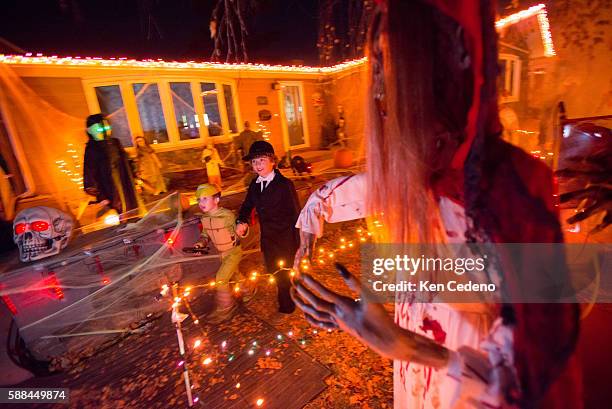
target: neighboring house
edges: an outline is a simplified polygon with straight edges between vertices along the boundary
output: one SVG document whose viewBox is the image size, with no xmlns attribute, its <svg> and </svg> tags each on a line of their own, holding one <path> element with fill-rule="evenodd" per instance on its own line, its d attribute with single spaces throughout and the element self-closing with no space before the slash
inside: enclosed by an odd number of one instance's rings
<svg viewBox="0 0 612 409">
<path fill-rule="evenodd" d="M 552 39 L 545 5 L 540 4 L 504 17 L 495 23 L 499 34 L 499 47 L 500 75 L 498 79 L 500 118 L 504 127 L 504 138 L 528 151 L 537 150 L 546 144 L 548 135 L 543 132 L 543 123 L 550 122 L 552 113 L 549 106 L 541 101 L 542 95 L 537 95 L 537 89 L 543 77 L 556 62 L 554 45 Z"/>
<path fill-rule="evenodd" d="M 0 141 L 19 168 L 15 170 L 23 180 L 29 196 L 55 199 L 59 206 L 74 213 L 82 195 L 80 169 L 86 136 L 85 119 L 89 114 L 101 112 L 110 119 L 113 134 L 129 152 L 133 151 L 135 136 L 142 135 L 151 143 L 164 164 L 164 173 L 201 168 L 200 154 L 207 142 L 226 147 L 233 137 L 242 131 L 244 121 L 249 120 L 254 128 L 263 130 L 265 136 L 274 146 L 279 158 L 287 151 L 319 146 L 322 110 L 321 94 L 336 86 L 355 92 L 365 71 L 365 60 L 360 60 L 325 68 L 267 65 L 123 60 L 125 59 L 61 58 L 38 55 L 0 56 Z M 357 102 L 354 109 L 362 112 L 361 104 Z"/>
</svg>

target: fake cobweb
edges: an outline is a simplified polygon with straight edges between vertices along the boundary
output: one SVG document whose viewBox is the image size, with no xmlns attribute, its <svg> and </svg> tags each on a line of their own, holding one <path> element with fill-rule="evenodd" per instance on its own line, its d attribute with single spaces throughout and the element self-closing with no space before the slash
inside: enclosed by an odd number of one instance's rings
<svg viewBox="0 0 612 409">
<path fill-rule="evenodd" d="M 195 254 L 188 252 L 200 236 L 199 217 L 183 218 L 179 193 L 175 193 L 153 204 L 145 216 L 138 220 L 135 213 L 122 215 L 129 223 L 83 234 L 83 230 L 91 230 L 97 226 L 86 226 L 78 230 L 66 249 L 58 255 L 30 263 L 0 276 L 0 294 L 13 314 L 21 336 L 32 353 L 41 360 L 93 346 L 121 333 L 129 332 L 148 317 L 170 310 L 170 303 L 159 298 L 160 288 L 174 282 L 198 284 L 209 281 L 214 275 L 220 263 L 218 254 Z"/>
</svg>

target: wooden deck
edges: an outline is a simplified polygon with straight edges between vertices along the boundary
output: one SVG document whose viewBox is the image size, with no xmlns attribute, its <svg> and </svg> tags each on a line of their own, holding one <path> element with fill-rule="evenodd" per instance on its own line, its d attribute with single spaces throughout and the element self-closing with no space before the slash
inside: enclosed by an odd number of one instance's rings
<svg viewBox="0 0 612 409">
<path fill-rule="evenodd" d="M 258 399 L 264 399 L 263 408 L 289 409 L 302 407 L 325 389 L 324 379 L 332 373 L 299 348 L 299 341 L 277 332 L 272 326 L 252 315 L 246 308 L 242 307 L 238 315 L 229 322 L 215 327 L 202 325 L 207 334 L 205 338 L 201 336 L 200 328 L 186 318 L 183 334 L 189 347 L 197 337 L 208 341 L 187 359 L 194 395 L 199 397 L 199 401 L 194 407 L 233 409 L 255 407 Z M 168 313 L 153 322 L 147 333 L 130 335 L 119 343 L 78 364 L 73 371 L 44 378 L 36 378 L 19 385 L 23 387 L 61 387 L 70 389 L 70 404 L 45 404 L 29 405 L 34 408 L 154 408 L 188 407 L 181 367 L 177 366 L 179 359 L 176 333 Z M 211 308 L 212 297 L 208 294 L 199 298 L 192 306 L 197 315 Z M 213 360 L 208 366 L 203 364 L 205 356 Z M 6 407 L 24 408 L 24 404 Z M 220 347 L 223 341 L 227 342 L 226 348 Z M 255 353 L 249 354 L 251 348 Z"/>
</svg>

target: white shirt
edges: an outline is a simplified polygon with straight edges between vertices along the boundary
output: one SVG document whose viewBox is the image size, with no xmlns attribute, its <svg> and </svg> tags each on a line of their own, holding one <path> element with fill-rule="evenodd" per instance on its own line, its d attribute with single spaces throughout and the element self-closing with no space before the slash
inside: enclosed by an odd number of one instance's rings
<svg viewBox="0 0 612 409">
<path fill-rule="evenodd" d="M 258 176 L 256 183 L 259 183 L 261 187 L 261 192 L 269 185 L 274 178 L 275 176 L 275 171 L 271 171 L 266 177 Z"/>
<path fill-rule="evenodd" d="M 397 360 L 394 361 L 394 409 L 406 409 L 428 407 L 436 407 L 449 408 L 506 407 L 502 398 L 509 378 L 504 371 L 514 371 L 513 342 L 512 328 L 502 325 L 500 318 L 491 323 L 491 317 L 480 311 L 470 312 L 455 310 L 452 305 L 441 303 L 408 303 L 397 299 L 395 309 L 396 322 L 402 327 L 425 336 L 432 337 L 419 327 L 424 316 L 437 321 L 445 332 L 445 346 L 451 350 L 448 367 L 441 370 L 435 370 L 430 367 Z M 325 222 L 334 223 L 367 217 L 365 196 L 367 191 L 365 174 L 358 174 L 350 177 L 344 176 L 332 180 L 311 194 L 298 219 L 295 227 L 321 238 Z M 450 242 L 460 243 L 465 242 L 464 232 L 466 228 L 464 208 L 443 196 L 439 202 L 441 217 Z"/>
</svg>

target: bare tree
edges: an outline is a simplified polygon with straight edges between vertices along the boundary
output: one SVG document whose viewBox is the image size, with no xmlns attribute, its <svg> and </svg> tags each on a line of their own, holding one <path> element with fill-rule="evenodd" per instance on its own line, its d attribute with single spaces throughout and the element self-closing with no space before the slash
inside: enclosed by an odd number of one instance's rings
<svg viewBox="0 0 612 409">
<path fill-rule="evenodd" d="M 317 46 L 319 50 L 319 60 L 322 65 L 328 65 L 340 62 L 344 60 L 363 57 L 368 24 L 374 8 L 373 0 L 319 0 L 319 26 Z"/>
<path fill-rule="evenodd" d="M 246 15 L 248 5 L 246 0 L 217 0 L 216 6 L 213 10 L 209 27 L 211 36 L 214 42 L 214 49 L 211 57 L 213 61 L 221 61 L 223 53 L 225 52 L 225 62 L 248 62 L 248 57 L 246 39 L 248 32 L 244 16 Z"/>
</svg>

